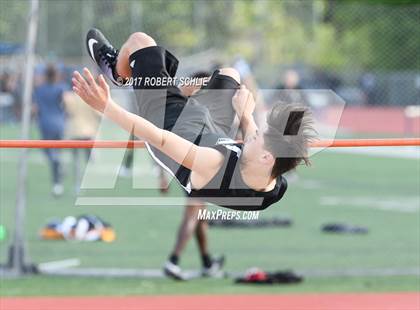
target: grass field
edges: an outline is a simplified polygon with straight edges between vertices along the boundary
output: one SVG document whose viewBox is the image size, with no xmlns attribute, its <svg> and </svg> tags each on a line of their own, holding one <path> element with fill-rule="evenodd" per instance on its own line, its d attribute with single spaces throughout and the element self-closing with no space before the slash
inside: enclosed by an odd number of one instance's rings
<svg viewBox="0 0 420 310">
<path fill-rule="evenodd" d="M 420 161 L 416 159 L 390 158 L 324 151 L 313 157 L 313 167 L 299 169 L 299 180 L 290 184 L 287 194 L 278 204 L 260 214 L 260 218 L 269 218 L 273 216 L 290 217 L 293 221 L 291 228 L 247 229 L 232 229 L 226 230 L 211 228 L 210 233 L 210 245 L 213 253 L 224 253 L 227 258 L 226 271 L 238 272 L 256 266 L 266 270 L 289 269 L 309 271 L 382 270 L 400 270 L 420 268 Z M 160 268 L 171 249 L 182 213 L 182 206 L 84 206 L 74 207 L 75 197 L 72 186 L 71 157 L 68 151 L 64 151 L 66 178 L 66 191 L 63 197 L 55 199 L 50 196 L 49 170 L 40 150 L 30 150 L 28 192 L 28 204 L 25 230 L 31 259 L 35 262 L 42 262 L 73 258 L 80 259 L 82 267 Z M 1 279 L 1 295 L 88 295 L 177 294 L 318 292 L 365 291 L 420 291 L 420 280 L 416 275 L 396 276 L 370 276 L 366 275 L 358 277 L 309 277 L 303 284 L 290 286 L 254 287 L 235 285 L 231 279 L 200 279 L 185 283 L 178 283 L 165 279 L 148 280 L 132 279 L 97 279 L 36 276 L 19 279 Z M 117 232 L 117 240 L 110 244 L 41 241 L 38 237 L 38 230 L 51 218 L 85 213 L 99 215 L 113 224 Z M 18 151 L 1 149 L 0 154 L 0 193 L 1 197 L 0 222 L 7 226 L 9 233 L 13 229 Z M 321 233 L 320 226 L 329 222 L 344 222 L 369 228 L 368 235 L 333 235 Z M 119 179 L 115 189 L 94 191 L 104 196 L 135 196 L 139 191 L 133 190 L 130 179 Z M 181 260 L 182 268 L 197 269 L 200 265 L 195 242 L 191 242 Z M 149 161 L 141 150 L 138 155 L 145 168 L 141 173 L 142 182 L 156 182 Z M 2 139 L 17 138 L 17 129 L 8 126 L 0 127 Z M 1 242 L 0 247 L 0 259 L 5 262 L 7 253 L 7 242 Z M 173 184 L 169 195 L 180 197 L 182 192 Z M 149 190 L 148 194 L 159 197 L 158 190 Z M 90 196 L 93 192 L 81 192 Z"/>
</svg>

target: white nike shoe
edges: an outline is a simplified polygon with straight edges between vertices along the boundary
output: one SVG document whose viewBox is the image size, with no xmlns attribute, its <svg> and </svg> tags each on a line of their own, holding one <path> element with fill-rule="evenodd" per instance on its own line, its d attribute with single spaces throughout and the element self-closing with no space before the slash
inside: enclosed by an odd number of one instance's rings
<svg viewBox="0 0 420 310">
<path fill-rule="evenodd" d="M 54 183 L 52 190 L 52 194 L 56 197 L 61 196 L 63 194 L 64 190 L 64 188 L 62 184 L 56 183 L 55 185 Z"/>
<path fill-rule="evenodd" d="M 105 76 L 109 78 L 114 84 L 121 87 L 124 81 L 116 72 L 116 67 L 117 59 L 119 51 L 113 47 L 110 43 L 105 37 L 98 29 L 93 28 L 88 31 L 86 38 L 86 43 L 88 52 L 93 61 L 97 64 Z"/>
<path fill-rule="evenodd" d="M 164 272 L 167 276 L 172 278 L 176 280 L 186 280 L 182 273 L 182 272 L 181 268 L 177 265 L 169 261 L 166 261 L 163 267 Z"/>
</svg>

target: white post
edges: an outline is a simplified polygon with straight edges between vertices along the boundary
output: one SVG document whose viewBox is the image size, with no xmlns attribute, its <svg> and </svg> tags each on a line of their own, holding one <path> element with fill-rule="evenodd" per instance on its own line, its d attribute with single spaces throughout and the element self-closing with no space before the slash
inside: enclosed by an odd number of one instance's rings
<svg viewBox="0 0 420 310">
<path fill-rule="evenodd" d="M 25 272 L 25 260 L 24 245 L 26 197 L 27 165 L 27 149 L 22 149 L 19 159 L 16 206 L 15 213 L 15 222 L 13 243 L 11 249 L 11 266 L 14 272 L 21 274 Z M 38 22 L 39 0 L 31 0 L 31 7 L 29 17 L 26 47 L 26 60 L 24 80 L 23 106 L 21 130 L 21 139 L 25 140 L 29 138 L 31 111 L 34 65 L 34 53 L 36 42 Z"/>
</svg>

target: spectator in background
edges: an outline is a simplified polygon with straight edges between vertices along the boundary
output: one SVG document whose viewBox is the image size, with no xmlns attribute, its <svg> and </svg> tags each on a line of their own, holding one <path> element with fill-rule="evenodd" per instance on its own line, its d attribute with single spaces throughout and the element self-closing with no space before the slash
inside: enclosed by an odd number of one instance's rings
<svg viewBox="0 0 420 310">
<path fill-rule="evenodd" d="M 11 75 L 9 72 L 5 71 L 0 76 L 0 91 L 6 93 L 10 93 L 11 91 L 11 79 L 12 81 Z"/>
<path fill-rule="evenodd" d="M 72 92 L 65 92 L 63 97 L 65 109 L 67 116 L 66 137 L 67 135 L 70 139 L 79 140 L 93 140 L 95 137 L 97 129 L 99 125 L 100 115 L 89 106 L 85 104 L 81 98 Z M 80 157 L 80 153 L 84 152 L 86 162 L 90 159 L 91 149 L 72 149 L 75 181 L 75 191 L 78 192 L 80 188 L 81 176 Z"/>
<path fill-rule="evenodd" d="M 12 121 L 13 117 L 12 108 L 13 110 L 14 103 L 14 99 L 12 94 L 9 88 L 10 80 L 10 74 L 7 72 L 5 72 L 0 75 L 0 122 L 7 122 Z"/>
<path fill-rule="evenodd" d="M 300 77 L 297 71 L 293 70 L 287 70 L 284 76 L 284 83 L 283 88 L 286 89 L 299 89 L 301 88 L 300 83 Z"/>
<path fill-rule="evenodd" d="M 181 256 L 187 244 L 193 235 L 195 235 L 200 253 L 202 264 L 202 276 L 212 277 L 220 275 L 224 264 L 224 257 L 212 258 L 209 252 L 207 238 L 208 228 L 208 224 L 206 220 L 201 220 L 198 218 L 199 210 L 206 210 L 206 203 L 198 199 L 188 198 L 184 211 L 183 218 L 178 230 L 174 246 L 168 258 L 163 267 L 164 272 L 167 276 L 177 280 L 186 280 L 179 265 L 180 256 Z M 198 71 L 190 77 L 200 79 L 200 84 L 182 85 L 181 90 L 182 94 L 189 97 L 194 95 L 201 87 L 206 85 L 212 73 L 205 71 Z"/>
<path fill-rule="evenodd" d="M 296 70 L 290 69 L 284 73 L 282 78 L 282 82 L 274 87 L 279 91 L 275 91 L 269 101 L 270 105 L 276 102 L 281 101 L 285 103 L 306 103 L 304 95 L 300 82 L 301 84 L 301 79 L 299 74 Z"/>
<path fill-rule="evenodd" d="M 63 94 L 65 90 L 63 84 L 58 82 L 58 73 L 56 68 L 53 64 L 49 64 L 45 71 L 45 80 L 43 81 L 35 88 L 33 96 L 37 114 L 38 123 L 42 139 L 49 140 L 61 140 L 63 137 L 66 118 L 63 103 Z M 58 196 L 62 195 L 64 189 L 62 183 L 62 175 L 59 149 L 45 149 L 45 153 L 49 162 L 51 168 L 53 185 L 52 189 L 52 193 L 54 196 Z"/>
<path fill-rule="evenodd" d="M 1 75 L 0 82 L 0 107 L 2 110 L 1 121 L 17 121 L 21 119 L 21 100 L 22 88 L 20 84 L 19 75 L 16 73 L 9 72 L 5 72 Z"/>
<path fill-rule="evenodd" d="M 359 84 L 364 96 L 364 103 L 369 105 L 373 105 L 376 104 L 376 91 L 377 83 L 375 75 L 371 73 L 364 73 L 361 77 L 359 81 Z"/>
</svg>

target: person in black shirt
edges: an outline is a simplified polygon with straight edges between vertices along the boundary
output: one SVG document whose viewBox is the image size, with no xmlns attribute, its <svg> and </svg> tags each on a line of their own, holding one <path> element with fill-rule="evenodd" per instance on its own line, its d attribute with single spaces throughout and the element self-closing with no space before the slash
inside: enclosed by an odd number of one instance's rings
<svg viewBox="0 0 420 310">
<path fill-rule="evenodd" d="M 285 104 L 276 104 L 267 117 L 267 130 L 259 131 L 252 116 L 255 106 L 252 94 L 241 84 L 238 72 L 231 68 L 225 68 L 215 71 L 207 85 L 190 98 L 185 97 L 177 86 L 172 84 L 177 70 L 178 60 L 168 51 L 157 45 L 153 38 L 144 33 L 139 32 L 131 35 L 118 52 L 98 29 L 93 29 L 88 32 L 86 42 L 89 53 L 105 75 L 117 85 L 128 84 L 133 86 L 138 100 L 138 115 L 128 112 L 116 104 L 111 97 L 109 89 L 103 75 L 99 75 L 98 83 L 86 67 L 82 75 L 78 72 L 74 72 L 73 89 L 86 103 L 106 116 L 126 130 L 133 133 L 146 142 L 146 146 L 153 159 L 176 178 L 188 195 L 220 206 L 238 210 L 262 210 L 280 200 L 286 191 L 287 186 L 282 174 L 294 168 L 303 161 L 308 162 L 308 144 L 313 137 L 312 120 L 307 107 Z M 242 132 L 245 141 L 239 143 L 233 139 L 236 135 L 235 119 Z"/>
</svg>

